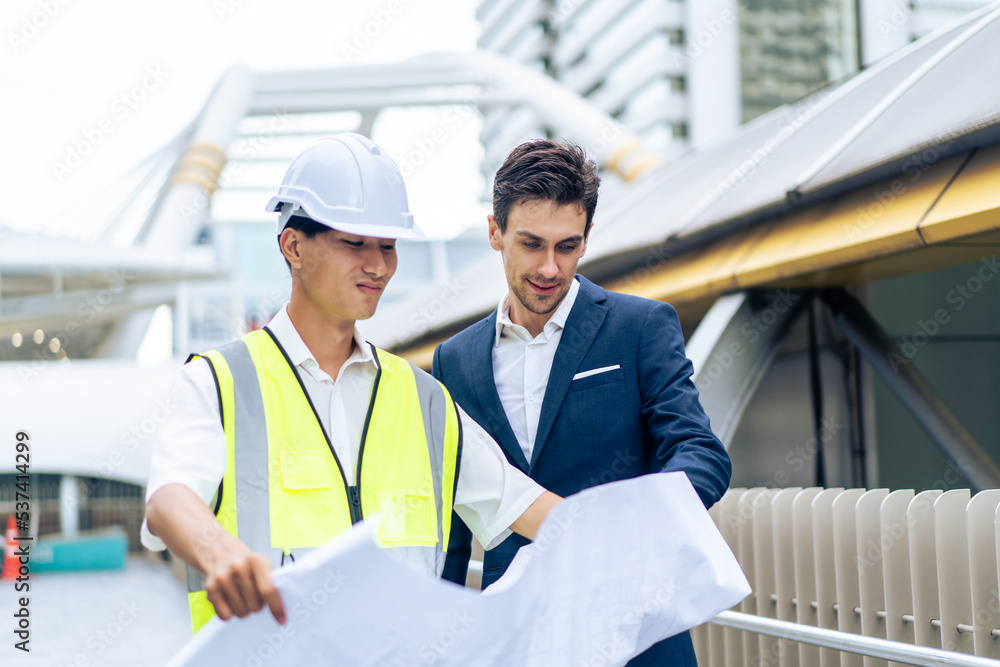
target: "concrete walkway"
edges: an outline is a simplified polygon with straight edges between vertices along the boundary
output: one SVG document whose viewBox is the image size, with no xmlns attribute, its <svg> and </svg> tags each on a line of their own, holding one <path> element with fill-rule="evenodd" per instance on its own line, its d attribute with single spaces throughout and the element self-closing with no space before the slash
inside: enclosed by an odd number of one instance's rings
<svg viewBox="0 0 1000 667">
<path fill-rule="evenodd" d="M 131 557 L 125 570 L 72 573 L 32 573 L 30 583 L 30 655 L 16 649 L 13 644 L 19 640 L 13 633 L 12 615 L 20 609 L 18 598 L 26 594 L 14 591 L 14 582 L 0 581 L 0 615 L 4 620 L 0 625 L 0 665 L 34 667 L 158 667 L 166 664 L 191 637 L 185 586 L 171 575 L 168 567 L 143 557 Z"/>
</svg>

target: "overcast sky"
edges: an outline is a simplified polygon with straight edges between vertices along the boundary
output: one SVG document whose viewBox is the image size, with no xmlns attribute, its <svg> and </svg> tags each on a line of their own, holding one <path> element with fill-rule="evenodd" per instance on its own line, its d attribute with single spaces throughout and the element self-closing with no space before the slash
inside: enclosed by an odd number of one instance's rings
<svg viewBox="0 0 1000 667">
<path fill-rule="evenodd" d="M 328 2 L 301 0 L 173 0 L 167 4 L 117 0 L 6 0 L 0 14 L 0 128 L 0 198 L 4 203 L 0 221 L 18 229 L 36 229 L 51 223 L 68 207 L 116 178 L 178 133 L 201 109 L 213 86 L 231 64 L 242 62 L 254 70 L 277 70 L 394 62 L 434 50 L 468 51 L 474 49 L 478 33 L 473 0 L 363 0 Z M 419 224 L 433 236 L 449 237 L 486 214 L 478 200 L 483 183 L 478 175 L 478 121 L 465 122 L 433 158 L 438 167 L 421 170 L 408 180 L 412 208 Z M 387 121 L 376 127 L 376 137 L 398 156 L 436 121 L 427 111 L 414 122 Z M 385 23 L 364 48 L 356 49 L 357 30 L 379 16 Z M 94 144 L 92 153 L 67 170 L 70 149 L 82 141 Z M 142 87 L 141 100 L 134 99 L 136 87 Z"/>
</svg>

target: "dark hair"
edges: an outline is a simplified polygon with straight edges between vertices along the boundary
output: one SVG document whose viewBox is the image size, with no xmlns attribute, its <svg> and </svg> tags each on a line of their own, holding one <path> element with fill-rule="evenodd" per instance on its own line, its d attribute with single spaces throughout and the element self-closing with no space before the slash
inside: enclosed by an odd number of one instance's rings
<svg viewBox="0 0 1000 667">
<path fill-rule="evenodd" d="M 505 233 L 509 211 L 514 205 L 539 200 L 550 200 L 561 206 L 574 203 L 582 207 L 586 213 L 585 237 L 589 234 L 597 204 L 600 180 L 595 162 L 589 158 L 581 147 L 570 142 L 555 142 L 547 140 L 536 140 L 519 145 L 509 154 L 496 174 L 493 191 L 493 215 L 501 233 Z"/>
<path fill-rule="evenodd" d="M 288 221 L 285 227 L 297 230 L 303 233 L 307 239 L 311 239 L 320 233 L 331 230 L 331 228 L 315 221 L 308 217 L 293 215 Z M 290 272 L 291 266 L 287 259 L 282 255 L 285 262 Z M 281 233 L 278 234 L 279 249 L 280 251 L 280 239 Z"/>
</svg>

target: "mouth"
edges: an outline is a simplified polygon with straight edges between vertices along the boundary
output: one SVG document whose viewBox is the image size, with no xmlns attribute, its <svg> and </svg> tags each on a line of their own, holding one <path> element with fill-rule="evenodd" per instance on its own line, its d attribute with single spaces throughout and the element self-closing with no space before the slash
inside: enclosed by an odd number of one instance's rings
<svg viewBox="0 0 1000 667">
<path fill-rule="evenodd" d="M 530 280 L 525 280 L 535 292 L 540 295 L 550 295 L 555 292 L 559 285 L 558 283 L 548 286 L 543 286 L 536 283 Z"/>
<path fill-rule="evenodd" d="M 375 295 L 379 294 L 383 290 L 383 286 L 379 284 L 360 283 L 356 285 L 362 293 L 366 295 Z"/>
</svg>

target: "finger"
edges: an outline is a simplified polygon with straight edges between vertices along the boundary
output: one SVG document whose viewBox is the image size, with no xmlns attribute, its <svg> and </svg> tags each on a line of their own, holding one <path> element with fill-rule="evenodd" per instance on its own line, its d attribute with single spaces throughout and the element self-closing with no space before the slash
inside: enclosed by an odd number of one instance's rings
<svg viewBox="0 0 1000 667">
<path fill-rule="evenodd" d="M 246 617 L 249 613 L 247 604 L 243 597 L 238 581 L 239 577 L 235 569 L 231 567 L 224 576 L 219 576 L 216 580 L 216 585 L 229 606 L 233 614 L 240 618 Z"/>
<path fill-rule="evenodd" d="M 278 590 L 274 584 L 271 575 L 270 564 L 262 559 L 254 561 L 253 573 L 257 585 L 256 587 L 273 616 L 278 623 L 282 625 L 286 624 L 286 612 Z"/>
<path fill-rule="evenodd" d="M 243 600 L 247 603 L 248 613 L 254 613 L 260 611 L 263 606 L 261 596 L 258 590 L 253 568 L 252 562 L 245 568 L 240 568 L 237 573 L 235 581 L 239 587 Z"/>
<path fill-rule="evenodd" d="M 209 587 L 206 583 L 207 598 L 214 608 L 217 616 L 224 621 L 228 621 L 232 616 L 232 610 L 221 591 L 216 586 Z"/>
</svg>

